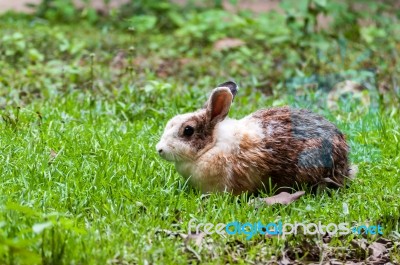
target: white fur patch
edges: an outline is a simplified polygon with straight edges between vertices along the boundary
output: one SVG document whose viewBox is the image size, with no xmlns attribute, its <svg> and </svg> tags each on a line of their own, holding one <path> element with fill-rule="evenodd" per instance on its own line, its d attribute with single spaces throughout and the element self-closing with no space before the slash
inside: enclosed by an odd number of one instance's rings
<svg viewBox="0 0 400 265">
<path fill-rule="evenodd" d="M 255 143 L 261 142 L 264 136 L 263 130 L 260 124 L 250 116 L 248 116 L 240 120 L 236 120 L 227 118 L 215 126 L 215 145 L 196 161 L 192 163 L 183 163 L 186 165 L 176 165 L 178 170 L 187 171 L 185 172 L 191 171 L 189 181 L 196 186 L 198 186 L 203 192 L 216 191 L 223 191 L 227 188 L 227 184 L 231 182 L 232 172 L 232 163 L 235 157 L 240 150 L 240 145 L 242 140 L 245 135 L 251 139 L 253 139 Z"/>
<path fill-rule="evenodd" d="M 190 153 L 190 147 L 186 145 L 181 143 L 178 139 L 179 139 L 179 131 L 181 124 L 194 115 L 194 113 L 188 113 L 186 114 L 178 115 L 171 119 L 167 124 L 159 142 L 156 146 L 156 150 L 164 150 L 160 154 L 163 158 L 169 161 L 174 161 L 182 159 L 180 158 L 178 153 Z M 179 150 L 179 152 L 176 151 Z"/>
<path fill-rule="evenodd" d="M 227 118 L 223 121 L 218 124 L 215 129 L 216 131 L 216 143 L 213 149 L 218 149 L 218 151 L 222 151 L 223 153 L 227 154 L 231 153 L 234 149 L 239 148 L 239 146 L 243 136 L 246 135 L 250 137 L 250 138 L 254 138 L 255 142 L 258 141 L 264 137 L 264 133 L 262 127 L 254 120 L 249 116 L 240 120 L 236 120 Z"/>
<path fill-rule="evenodd" d="M 241 136 L 237 130 L 239 121 L 227 118 L 221 122 L 216 126 L 215 130 L 215 134 L 216 140 L 215 145 L 213 149 L 215 148 L 224 153 L 229 153 L 232 149 L 236 147 L 240 141 Z"/>
<path fill-rule="evenodd" d="M 214 133 L 215 143 L 211 148 L 194 160 L 180 159 L 175 154 L 177 150 L 173 150 L 174 147 L 181 150 L 188 148 L 185 153 L 190 153 L 190 147 L 183 144 L 178 144 L 176 139 L 179 128 L 179 126 L 193 114 L 180 115 L 172 119 L 167 125 L 164 133 L 157 148 L 165 148 L 166 154 L 162 157 L 175 162 L 176 170 L 192 185 L 202 190 L 202 192 L 209 192 L 222 191 L 231 188 L 232 166 L 231 164 L 236 160 L 234 159 L 240 150 L 241 142 L 245 135 L 247 140 L 254 140 L 255 146 L 261 142 L 264 137 L 264 132 L 261 125 L 258 120 L 251 117 L 250 115 L 240 120 L 236 120 L 227 118 L 216 125 Z"/>
</svg>

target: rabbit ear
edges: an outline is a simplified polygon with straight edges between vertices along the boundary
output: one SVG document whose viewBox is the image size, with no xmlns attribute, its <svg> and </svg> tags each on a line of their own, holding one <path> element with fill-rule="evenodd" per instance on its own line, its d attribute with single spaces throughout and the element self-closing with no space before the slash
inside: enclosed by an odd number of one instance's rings
<svg viewBox="0 0 400 265">
<path fill-rule="evenodd" d="M 219 87 L 221 88 L 216 88 L 212 93 L 208 102 L 209 102 L 207 108 L 207 114 L 209 119 L 212 124 L 215 124 L 223 120 L 224 120 L 228 113 L 233 99 L 233 96 L 229 88 L 225 87 Z"/>
<path fill-rule="evenodd" d="M 232 81 L 227 81 L 217 86 L 217 88 L 229 88 L 230 92 L 231 92 L 232 100 L 232 102 L 237 93 L 238 89 L 238 87 L 236 83 Z M 202 109 L 208 108 L 209 104 L 211 101 L 211 95 L 210 97 L 205 103 L 202 108 L 204 108 Z M 214 91 L 216 91 L 215 89 Z"/>
<path fill-rule="evenodd" d="M 233 100 L 237 93 L 238 89 L 238 87 L 236 83 L 232 81 L 229 81 L 225 82 L 217 86 L 218 87 L 228 87 L 230 90 L 233 96 L 232 100 Z"/>
</svg>

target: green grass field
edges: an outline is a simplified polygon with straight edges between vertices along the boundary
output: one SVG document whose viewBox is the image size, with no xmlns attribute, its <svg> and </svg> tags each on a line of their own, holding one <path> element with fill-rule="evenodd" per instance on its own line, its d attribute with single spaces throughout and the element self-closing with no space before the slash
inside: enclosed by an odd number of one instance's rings
<svg viewBox="0 0 400 265">
<path fill-rule="evenodd" d="M 184 264 L 191 263 L 214 264 L 290 264 L 336 260 L 337 264 L 348 262 L 385 262 L 400 263 L 400 95 L 398 89 L 400 69 L 399 24 L 376 23 L 373 27 L 359 27 L 360 37 L 354 40 L 343 34 L 336 36 L 316 32 L 310 36 L 296 35 L 277 14 L 265 17 L 260 23 L 277 22 L 276 32 L 248 32 L 252 21 L 247 17 L 233 26 L 203 28 L 201 14 L 174 30 L 168 29 L 138 32 L 87 24 L 54 24 L 27 16 L 9 15 L 1 16 L 0 58 L 0 264 Z M 176 114 L 195 110 L 203 105 L 212 87 L 233 77 L 239 84 L 240 89 L 229 116 L 239 118 L 261 108 L 286 105 L 308 108 L 328 118 L 345 133 L 351 147 L 351 161 L 359 166 L 358 176 L 347 188 L 306 195 L 289 205 L 252 205 L 246 195 L 235 197 L 229 194 L 204 195 L 188 186 L 176 172 L 174 166 L 158 157 L 155 147 L 167 121 Z M 198 223 L 261 222 L 348 223 L 355 225 L 382 225 L 384 235 L 363 235 L 329 236 L 323 235 L 255 236 L 247 241 L 245 235 L 209 235 L 198 241 L 185 238 L 192 217 Z M 358 81 L 370 88 L 363 93 L 371 97 L 370 105 L 350 101 L 340 103 L 337 110 L 327 109 L 326 92 L 302 82 L 316 74 L 320 75 L 317 83 L 334 74 Z M 227 37 L 240 37 L 246 45 L 218 50 L 212 47 L 214 40 Z M 374 243 L 383 246 L 382 255 L 374 253 Z M 266 42 L 256 33 L 271 36 Z M 191 32 L 190 25 L 200 27 Z M 260 196 L 271 196 L 272 190 Z"/>
</svg>

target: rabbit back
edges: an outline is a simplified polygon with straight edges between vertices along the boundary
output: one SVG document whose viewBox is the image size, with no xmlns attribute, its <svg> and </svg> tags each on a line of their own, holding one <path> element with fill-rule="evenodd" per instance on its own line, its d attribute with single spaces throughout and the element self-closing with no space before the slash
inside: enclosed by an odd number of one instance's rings
<svg viewBox="0 0 400 265">
<path fill-rule="evenodd" d="M 268 167 L 263 177 L 263 182 L 269 181 L 269 177 L 274 185 L 281 186 L 293 186 L 294 182 L 301 183 L 316 184 L 324 182 L 328 182 L 334 186 L 342 186 L 346 177 L 349 175 L 349 170 L 348 155 L 349 149 L 344 136 L 336 126 L 324 118 L 319 115 L 303 109 L 294 109 L 287 107 L 260 110 L 251 115 L 249 118 L 254 119 L 263 129 L 264 133 L 264 137 L 262 141 L 264 159 Z"/>
</svg>

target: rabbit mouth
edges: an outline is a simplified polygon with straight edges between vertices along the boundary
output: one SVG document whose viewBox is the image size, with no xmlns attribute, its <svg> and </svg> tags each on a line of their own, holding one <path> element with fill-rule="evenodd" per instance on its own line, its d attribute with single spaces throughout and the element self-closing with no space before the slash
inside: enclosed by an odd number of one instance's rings
<svg viewBox="0 0 400 265">
<path fill-rule="evenodd" d="M 193 159 L 190 159 L 182 155 L 177 154 L 172 152 L 164 152 L 159 155 L 165 160 L 171 162 L 179 162 L 190 161 Z"/>
<path fill-rule="evenodd" d="M 159 146 L 158 144 L 157 149 L 158 153 L 160 157 L 167 161 L 171 162 L 175 162 L 179 160 L 179 156 L 177 155 L 173 152 L 171 152 L 171 148 L 172 150 L 176 149 L 172 146 L 167 145 L 165 146 Z"/>
<path fill-rule="evenodd" d="M 165 152 L 161 152 L 163 153 L 159 153 L 160 157 L 167 161 L 172 162 L 176 161 L 176 160 L 173 154 Z"/>
</svg>

